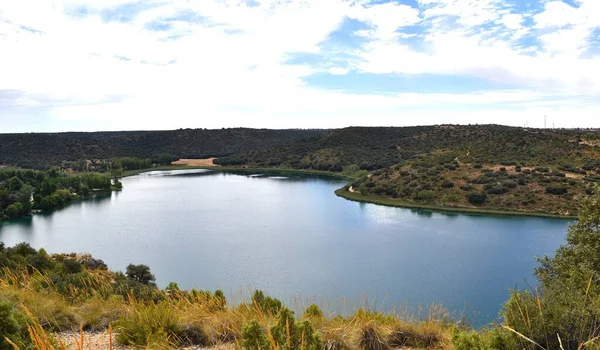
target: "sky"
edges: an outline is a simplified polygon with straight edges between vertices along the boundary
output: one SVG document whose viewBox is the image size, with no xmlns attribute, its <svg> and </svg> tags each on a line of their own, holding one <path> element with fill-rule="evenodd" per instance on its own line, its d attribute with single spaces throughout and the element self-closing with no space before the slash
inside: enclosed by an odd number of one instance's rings
<svg viewBox="0 0 600 350">
<path fill-rule="evenodd" d="M 34 132 L 244 127 L 267 128 L 334 128 L 350 126 L 393 126 L 446 124 L 498 124 L 535 127 L 550 127 L 600 127 L 600 0 L 155 0 L 0 0 L 0 132 Z"/>
</svg>

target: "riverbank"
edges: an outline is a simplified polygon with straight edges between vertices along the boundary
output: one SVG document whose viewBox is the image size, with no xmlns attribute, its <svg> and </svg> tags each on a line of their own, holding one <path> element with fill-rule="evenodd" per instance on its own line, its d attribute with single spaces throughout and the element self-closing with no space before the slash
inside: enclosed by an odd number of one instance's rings
<svg viewBox="0 0 600 350">
<path fill-rule="evenodd" d="M 335 194 L 340 197 L 351 201 L 381 205 L 385 206 L 412 209 L 451 213 L 457 214 L 503 216 L 526 217 L 533 217 L 553 219 L 572 220 L 576 220 L 577 216 L 565 216 L 548 213 L 538 212 L 531 212 L 508 210 L 500 210 L 477 208 L 455 207 L 448 207 L 436 205 L 430 205 L 404 201 L 382 197 L 361 195 L 360 193 L 350 192 L 342 188 L 335 191 Z"/>
</svg>

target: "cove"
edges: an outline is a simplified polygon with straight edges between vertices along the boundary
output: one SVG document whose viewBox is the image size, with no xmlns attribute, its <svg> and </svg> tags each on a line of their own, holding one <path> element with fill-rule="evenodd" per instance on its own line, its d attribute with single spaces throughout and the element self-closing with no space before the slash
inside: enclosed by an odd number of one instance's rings
<svg viewBox="0 0 600 350">
<path fill-rule="evenodd" d="M 238 174 L 205 170 L 178 170 L 149 172 L 122 179 L 124 191 L 74 203 L 59 211 L 0 224 L 0 240 L 9 246 L 24 241 L 50 252 L 87 252 L 104 260 L 112 270 L 124 270 L 128 263 L 149 264 L 161 288 L 173 281 L 183 288 L 222 289 L 230 296 L 247 298 L 253 288 L 261 289 L 285 302 L 302 298 L 317 302 L 333 311 L 353 310 L 367 297 L 372 308 L 385 311 L 397 306 L 441 303 L 456 316 L 464 314 L 472 325 L 479 326 L 494 321 L 511 288 L 536 287 L 533 273 L 536 255 L 552 255 L 557 247 L 563 243 L 569 223 L 564 220 L 435 213 L 352 202 L 336 196 L 333 191 L 346 184 L 343 180 L 328 177 L 255 173 Z"/>
</svg>

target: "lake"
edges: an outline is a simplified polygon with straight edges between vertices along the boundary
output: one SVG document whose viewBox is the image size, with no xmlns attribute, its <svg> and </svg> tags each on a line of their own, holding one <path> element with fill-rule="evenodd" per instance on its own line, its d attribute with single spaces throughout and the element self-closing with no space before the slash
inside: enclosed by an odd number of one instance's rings
<svg viewBox="0 0 600 350">
<path fill-rule="evenodd" d="M 23 241 L 51 252 L 87 252 L 105 261 L 112 270 L 124 270 L 129 263 L 150 265 L 160 288 L 173 281 L 183 288 L 221 289 L 234 298 L 247 298 L 255 287 L 288 302 L 302 298 L 317 302 L 331 310 L 343 312 L 365 303 L 378 310 L 388 310 L 394 305 L 411 307 L 441 302 L 456 315 L 464 314 L 473 325 L 478 326 L 494 321 L 511 288 L 527 288 L 527 283 L 536 286 L 532 274 L 536 255 L 552 254 L 564 241 L 569 222 L 562 220 L 516 217 L 498 217 L 435 213 L 351 202 L 334 195 L 334 190 L 343 186 L 344 182 L 335 178 L 307 176 L 271 176 L 259 173 L 243 175 L 202 170 L 151 171 L 123 179 L 124 191 L 77 202 L 53 213 L 0 224 L 0 239 L 10 246 Z"/>
</svg>

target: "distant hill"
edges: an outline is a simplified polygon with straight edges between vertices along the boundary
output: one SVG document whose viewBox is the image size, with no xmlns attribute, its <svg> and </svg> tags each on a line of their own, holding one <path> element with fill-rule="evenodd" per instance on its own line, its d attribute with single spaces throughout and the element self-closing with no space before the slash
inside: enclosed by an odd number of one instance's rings
<svg viewBox="0 0 600 350">
<path fill-rule="evenodd" d="M 573 203 L 592 192 L 592 185 L 600 181 L 600 133 L 596 130 L 569 130 L 531 129 L 492 125 L 442 125 L 409 127 L 351 127 L 342 129 L 314 130 L 222 129 L 218 130 L 184 129 L 168 131 L 140 131 L 124 132 L 0 134 L 0 164 L 39 169 L 72 161 L 135 157 L 155 160 L 163 153 L 169 153 L 175 158 L 201 158 L 216 157 L 215 163 L 223 166 L 292 168 L 350 173 L 358 180 L 346 188 L 345 195 L 353 199 L 382 198 L 403 205 L 418 205 L 502 210 L 535 211 L 571 216 L 577 211 Z"/>
<path fill-rule="evenodd" d="M 11 134 L 0 134 L 0 164 L 16 166 L 27 168 L 42 169 L 52 165 L 60 165 L 66 161 L 73 161 L 99 159 L 110 159 L 118 157 L 133 157 L 155 159 L 162 153 L 169 153 L 178 158 L 196 158 L 219 157 L 250 150 L 281 146 L 303 139 L 320 136 L 326 131 L 320 130 L 274 130 L 237 128 L 233 129 L 205 130 L 201 129 L 183 129 L 168 131 L 138 131 L 43 133 Z"/>
</svg>

